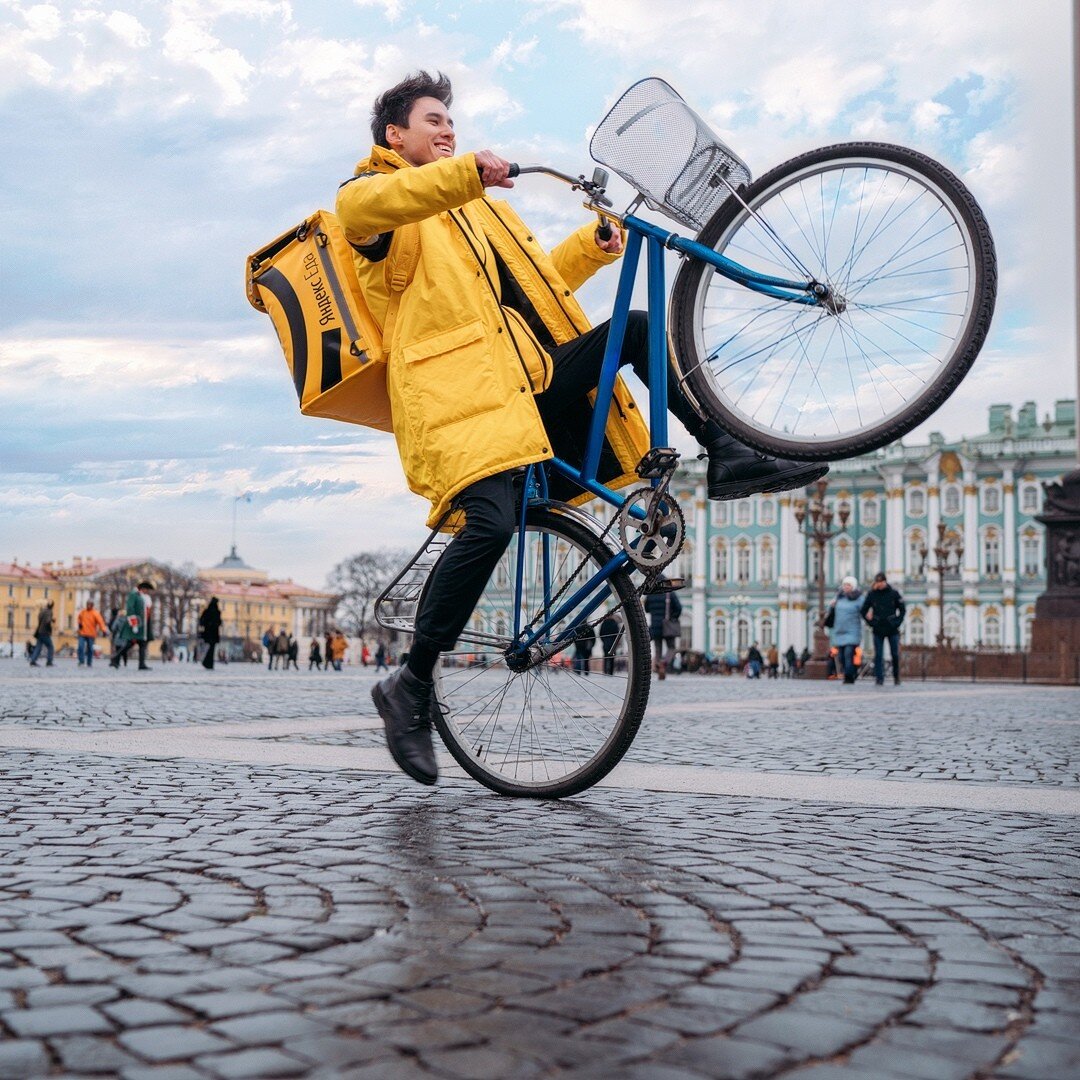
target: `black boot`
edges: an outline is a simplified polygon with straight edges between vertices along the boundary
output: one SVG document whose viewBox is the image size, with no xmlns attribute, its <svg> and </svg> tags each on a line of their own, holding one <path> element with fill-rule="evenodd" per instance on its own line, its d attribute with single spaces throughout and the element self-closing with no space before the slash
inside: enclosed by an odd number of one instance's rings
<svg viewBox="0 0 1080 1080">
<path fill-rule="evenodd" d="M 411 777 L 421 783 L 430 785 L 435 783 L 438 773 L 431 733 L 430 703 L 433 692 L 433 683 L 420 681 L 407 667 L 403 666 L 372 689 L 372 698 L 383 721 L 389 750 L 396 763 Z"/>
<path fill-rule="evenodd" d="M 705 444 L 708 461 L 707 476 L 708 499 L 723 500 L 740 498 L 756 493 L 771 493 L 804 487 L 825 475 L 830 467 L 825 464 L 770 457 L 753 450 L 726 433 L 721 433 Z"/>
</svg>

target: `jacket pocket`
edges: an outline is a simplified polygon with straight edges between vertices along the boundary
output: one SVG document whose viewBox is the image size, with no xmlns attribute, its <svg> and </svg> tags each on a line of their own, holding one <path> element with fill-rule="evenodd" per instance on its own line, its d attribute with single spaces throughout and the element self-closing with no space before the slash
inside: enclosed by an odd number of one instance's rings
<svg viewBox="0 0 1080 1080">
<path fill-rule="evenodd" d="M 401 349 L 401 363 L 396 373 L 400 381 L 400 397 L 410 414 L 416 433 L 435 430 L 504 405 L 508 393 L 498 378 L 489 344 L 484 340 L 486 331 L 483 321 L 479 319 L 410 343 Z"/>
<path fill-rule="evenodd" d="M 551 380 L 552 364 L 550 356 L 539 344 L 524 319 L 515 309 L 503 306 L 502 309 L 519 354 L 525 366 L 534 394 L 538 394 L 547 388 Z"/>
</svg>

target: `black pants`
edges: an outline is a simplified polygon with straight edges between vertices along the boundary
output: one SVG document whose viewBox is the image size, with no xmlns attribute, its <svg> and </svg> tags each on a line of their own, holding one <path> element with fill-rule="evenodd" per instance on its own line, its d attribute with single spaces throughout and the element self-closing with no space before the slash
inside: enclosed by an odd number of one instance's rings
<svg viewBox="0 0 1080 1080">
<path fill-rule="evenodd" d="M 118 666 L 122 660 L 125 664 L 127 654 L 131 649 L 133 645 L 138 645 L 138 650 L 139 668 L 147 668 L 146 657 L 148 642 L 141 640 L 136 640 L 132 639 L 123 644 L 113 658 L 113 666 Z"/>
<path fill-rule="evenodd" d="M 511 472 L 490 476 L 465 488 L 454 501 L 465 514 L 465 525 L 440 558 L 416 622 L 416 640 L 440 651 L 451 649 L 467 623 L 500 557 L 505 551 L 517 527 Z M 564 409 L 596 388 L 600 376 L 610 325 L 608 321 L 560 347 L 552 354 L 553 372 L 549 387 L 535 399 L 547 430 L 558 428 Z M 648 321 L 646 313 L 632 310 L 629 314 L 620 367 L 629 365 L 644 382 L 648 383 Z M 701 419 L 683 393 L 667 364 L 669 409 L 700 442 L 706 442 L 722 433 L 718 427 Z"/>
</svg>

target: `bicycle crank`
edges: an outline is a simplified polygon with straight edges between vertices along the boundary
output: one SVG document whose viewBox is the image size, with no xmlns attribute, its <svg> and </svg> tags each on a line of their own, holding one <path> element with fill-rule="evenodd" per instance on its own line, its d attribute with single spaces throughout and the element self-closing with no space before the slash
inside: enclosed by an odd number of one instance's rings
<svg viewBox="0 0 1080 1080">
<path fill-rule="evenodd" d="M 676 499 L 662 486 L 654 488 L 648 485 L 631 491 L 617 514 L 619 537 L 623 550 L 635 565 L 645 571 L 657 571 L 667 566 L 675 559 L 682 547 L 685 536 L 685 522 L 683 513 Z"/>
</svg>

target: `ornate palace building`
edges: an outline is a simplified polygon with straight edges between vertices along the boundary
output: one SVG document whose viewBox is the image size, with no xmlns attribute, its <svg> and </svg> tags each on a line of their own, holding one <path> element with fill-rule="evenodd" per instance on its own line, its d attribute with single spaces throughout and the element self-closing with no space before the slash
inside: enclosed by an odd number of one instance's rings
<svg viewBox="0 0 1080 1080">
<path fill-rule="evenodd" d="M 264 630 L 284 628 L 298 638 L 324 634 L 331 624 L 338 597 L 330 593 L 302 586 L 290 580 L 272 580 L 267 572 L 250 567 L 237 555 L 235 548 L 215 567 L 197 570 L 193 579 L 152 558 L 96 558 L 75 556 L 70 564 L 46 562 L 38 566 L 0 562 L 0 608 L 5 616 L 3 640 L 19 651 L 33 633 L 41 607 L 49 600 L 54 600 L 54 643 L 58 649 L 76 645 L 76 615 L 91 599 L 107 620 L 112 607 L 122 606 L 128 590 L 144 578 L 156 583 L 155 637 L 160 638 L 163 628 L 173 636 L 195 638 L 198 615 L 211 595 L 217 595 L 223 618 L 222 639 L 237 643 L 260 640 Z"/>
<path fill-rule="evenodd" d="M 1042 509 L 1043 483 L 1058 479 L 1076 466 L 1076 402 L 1064 399 L 1040 422 L 1033 401 L 1023 404 L 1014 419 L 1011 405 L 991 406 L 987 433 L 952 444 L 935 432 L 924 445 L 893 444 L 877 452 L 833 464 L 825 499 L 834 512 L 844 502 L 850 512 L 846 530 L 828 544 L 825 554 L 826 603 L 845 575 L 852 574 L 865 586 L 882 569 L 905 597 L 908 612 L 901 635 L 908 644 L 933 644 L 940 630 L 954 645 L 1017 648 L 1028 646 L 1036 599 L 1046 588 L 1044 529 L 1034 518 Z M 742 651 L 751 641 L 799 649 L 810 643 L 817 612 L 817 551 L 799 531 L 795 508 L 803 494 L 793 492 L 722 503 L 708 502 L 705 490 L 705 463 L 693 459 L 681 465 L 672 486 L 687 516 L 687 541 L 668 575 L 684 577 L 682 645 L 719 654 Z M 940 582 L 934 566 L 939 523 L 944 523 L 946 538 L 963 546 L 961 564 Z"/>
</svg>

